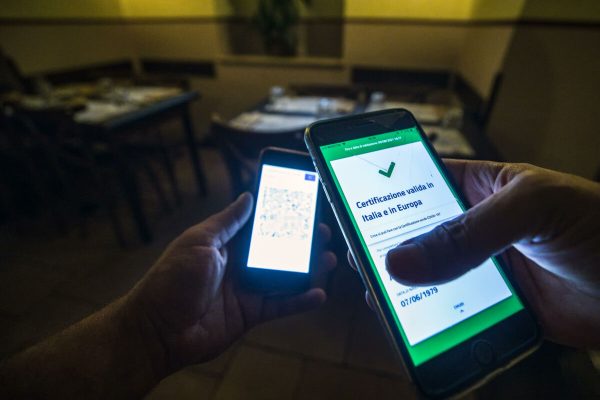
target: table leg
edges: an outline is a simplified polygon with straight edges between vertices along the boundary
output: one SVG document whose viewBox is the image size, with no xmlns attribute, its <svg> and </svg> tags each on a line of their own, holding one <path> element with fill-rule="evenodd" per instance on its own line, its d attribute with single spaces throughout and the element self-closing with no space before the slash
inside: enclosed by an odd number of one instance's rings
<svg viewBox="0 0 600 400">
<path fill-rule="evenodd" d="M 198 189 L 200 195 L 207 195 L 207 188 L 206 179 L 201 166 L 201 162 L 196 140 L 194 135 L 194 131 L 188 106 L 182 109 L 182 120 L 184 131 L 192 165 L 197 183 Z"/>
<path fill-rule="evenodd" d="M 115 158 L 118 178 L 125 193 L 128 204 L 137 227 L 139 236 L 143 243 L 148 243 L 152 241 L 152 233 L 149 227 L 147 219 L 142 206 L 142 203 L 137 181 L 134 173 L 131 169 L 128 162 L 125 157 L 120 146 L 112 138 L 109 142 L 112 154 Z"/>
</svg>

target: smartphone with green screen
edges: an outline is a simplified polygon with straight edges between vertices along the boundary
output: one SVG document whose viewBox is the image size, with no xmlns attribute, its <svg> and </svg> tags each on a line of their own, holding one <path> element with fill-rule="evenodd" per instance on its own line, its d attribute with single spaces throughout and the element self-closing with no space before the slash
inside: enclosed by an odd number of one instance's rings
<svg viewBox="0 0 600 400">
<path fill-rule="evenodd" d="M 385 254 L 399 244 L 463 213 L 468 205 L 414 117 L 407 110 L 394 109 L 317 122 L 306 128 L 305 140 L 329 201 L 366 287 L 374 300 L 379 317 L 394 347 L 400 355 L 412 379 L 425 395 L 433 397 L 453 396 L 477 386 L 533 351 L 540 344 L 540 332 L 531 312 L 503 269 L 500 258 L 492 257 L 479 266 L 451 282 L 423 287 L 407 287 L 392 279 L 385 268 Z"/>
</svg>

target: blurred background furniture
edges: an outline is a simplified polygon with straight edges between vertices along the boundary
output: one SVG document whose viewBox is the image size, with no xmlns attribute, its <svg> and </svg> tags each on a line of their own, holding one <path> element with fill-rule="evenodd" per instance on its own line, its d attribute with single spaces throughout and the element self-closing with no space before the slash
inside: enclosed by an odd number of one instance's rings
<svg viewBox="0 0 600 400">
<path fill-rule="evenodd" d="M 116 212 L 117 194 L 110 178 L 110 167 L 99 154 L 94 154 L 88 142 L 79 140 L 74 141 L 57 131 L 45 131 L 39 127 L 31 116 L 19 110 L 4 106 L 2 118 L 2 131 L 5 141 L 3 156 L 5 182 L 9 181 L 9 196 L 15 213 L 22 212 L 35 215 L 49 213 L 54 221 L 59 232 L 66 233 L 75 218 L 82 234 L 86 235 L 85 219 L 96 207 L 102 207 L 110 218 L 117 241 L 123 246 L 125 242 L 121 222 Z M 45 113 L 46 130 L 51 119 L 58 120 L 62 115 Z"/>
<path fill-rule="evenodd" d="M 286 130 L 272 130 L 266 131 L 249 128 L 243 129 L 223 120 L 218 115 L 214 115 L 211 124 L 211 133 L 219 145 L 222 155 L 230 176 L 232 189 L 232 193 L 234 197 L 245 190 L 251 189 L 257 170 L 257 163 L 261 150 L 266 147 L 273 146 L 302 151 L 306 151 L 303 139 L 304 127 Z"/>
<path fill-rule="evenodd" d="M 136 225 L 140 239 L 145 242 L 152 240 L 152 232 L 141 200 L 139 184 L 132 164 L 139 166 L 155 191 L 163 212 L 172 209 L 152 164 L 157 164 L 164 170 L 175 204 L 181 204 L 181 196 L 170 151 L 161 132 L 161 125 L 166 121 L 179 120 L 196 181 L 198 193 L 204 195 L 207 190 L 192 122 L 188 110 L 189 104 L 200 96 L 195 91 L 183 91 L 180 87 L 150 86 L 136 86 L 131 83 L 118 83 L 107 78 L 94 83 L 82 83 L 54 86 L 44 79 L 37 80 L 36 89 L 39 94 L 30 94 L 12 91 L 2 97 L 7 125 L 14 127 L 16 121 L 28 129 L 30 136 L 36 140 L 35 147 L 46 151 L 62 151 L 67 144 L 72 154 L 77 146 L 78 157 L 87 159 L 88 163 L 97 161 L 98 155 L 95 151 L 101 147 L 103 161 L 115 170 L 114 176 L 118 181 Z M 111 216 L 116 236 L 120 243 L 125 243 L 119 221 L 114 212 L 113 195 L 110 200 L 102 201 Z M 98 179 L 103 175 L 91 166 L 87 169 Z M 43 159 L 55 159 L 59 156 L 52 152 Z M 55 177 L 65 176 L 60 169 L 55 168 Z M 64 182 L 61 186 L 64 192 L 70 185 Z M 20 136 L 13 133 L 13 138 Z"/>
<path fill-rule="evenodd" d="M 227 121 L 217 115 L 213 115 L 210 131 L 213 138 L 217 141 L 230 173 L 234 195 L 248 188 L 254 174 L 259 153 L 262 148 L 269 146 L 306 150 L 303 137 L 306 126 L 320 119 L 391 108 L 406 108 L 414 114 L 437 150 L 442 156 L 458 158 L 477 158 L 489 155 L 488 145 L 483 138 L 474 145 L 463 132 L 466 128 L 474 136 L 482 138 L 479 132 L 474 131 L 474 123 L 470 114 L 464 114 L 462 105 L 456 96 L 448 96 L 448 90 L 431 84 L 425 90 L 423 85 L 411 86 L 404 82 L 398 87 L 393 84 L 385 85 L 385 93 L 381 87 L 369 81 L 369 85 L 362 84 L 341 86 L 310 84 L 285 87 L 272 87 L 268 96 L 252 108 L 239 114 Z M 448 84 L 446 80 L 440 78 L 438 83 Z"/>
<path fill-rule="evenodd" d="M 96 114 L 92 111 L 91 115 L 75 115 L 75 121 L 80 125 L 79 129 L 89 135 L 106 140 L 115 158 L 120 180 L 132 213 L 135 220 L 140 238 L 144 241 L 149 241 L 152 237 L 145 212 L 140 205 L 140 195 L 138 185 L 130 169 L 127 156 L 121 144 L 117 139 L 121 135 L 132 130 L 147 129 L 158 124 L 163 120 L 175 117 L 180 119 L 199 194 L 203 195 L 207 193 L 206 179 L 202 170 L 200 157 L 188 108 L 188 104 L 199 96 L 196 92 L 184 92 L 167 96 L 160 100 L 132 109 L 127 109 L 111 118 L 102 118 L 102 113 L 110 113 L 113 109 L 100 106 Z M 174 193 L 178 192 L 173 169 L 164 148 L 162 148 L 160 140 L 157 144 L 165 164 L 167 173 Z"/>
</svg>

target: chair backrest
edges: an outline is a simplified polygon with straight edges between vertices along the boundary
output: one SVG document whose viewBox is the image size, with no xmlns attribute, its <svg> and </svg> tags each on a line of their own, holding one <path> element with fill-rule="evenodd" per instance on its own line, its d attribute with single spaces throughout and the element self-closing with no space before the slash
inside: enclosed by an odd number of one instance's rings
<svg viewBox="0 0 600 400">
<path fill-rule="evenodd" d="M 135 68 L 132 59 L 122 59 L 103 63 L 92 64 L 80 66 L 73 68 L 63 69 L 55 71 L 51 71 L 44 74 L 44 78 L 53 85 L 59 85 L 83 82 L 95 82 L 102 78 L 121 79 L 131 79 L 135 74 Z"/>
<path fill-rule="evenodd" d="M 207 78 L 216 78 L 216 69 L 214 61 L 196 60 L 193 61 L 187 60 L 164 58 L 151 58 L 141 58 L 139 61 L 143 72 L 148 74 L 168 76 L 177 76 L 182 77 L 197 76 Z"/>
<path fill-rule="evenodd" d="M 425 85 L 443 89 L 450 87 L 452 80 L 452 75 L 451 71 L 439 70 L 426 71 L 406 69 L 390 68 L 378 68 L 357 66 L 352 68 L 351 73 L 351 82 L 354 84 L 366 84 L 368 85 L 378 83 L 384 85 Z"/>
<path fill-rule="evenodd" d="M 262 132 L 240 129 L 232 126 L 214 114 L 211 124 L 211 135 L 219 145 L 226 165 L 229 171 L 232 182 L 232 189 L 234 195 L 248 188 L 255 175 L 259 156 L 262 149 L 271 146 L 297 150 L 306 151 L 303 139 L 303 129 L 271 132 Z"/>
<path fill-rule="evenodd" d="M 22 92 L 25 90 L 26 86 L 25 80 L 20 71 L 17 65 L 13 59 L 2 51 L 0 47 L 0 93 L 12 91 L 18 91 Z"/>
<path fill-rule="evenodd" d="M 3 159 L 2 171 L 0 171 L 0 176 L 4 181 L 4 185 L 11 189 L 12 195 L 27 208 L 31 208 L 28 212 L 35 209 L 40 209 L 56 211 L 55 206 L 60 199 L 58 193 L 66 187 L 65 173 L 59 162 L 57 149 L 53 146 L 48 137 L 29 116 L 16 110 L 5 108 L 0 116 L 0 155 Z M 58 223 L 62 226 L 64 222 L 62 218 Z M 19 204 L 17 208 L 22 208 Z"/>
<path fill-rule="evenodd" d="M 213 116 L 211 124 L 211 133 L 216 140 L 224 142 L 235 148 L 244 156 L 251 159 L 257 159 L 260 152 L 264 147 L 274 146 L 297 150 L 306 151 L 303 139 L 304 128 L 290 130 L 274 131 L 265 132 L 242 129 L 232 126 L 217 116 Z"/>
</svg>

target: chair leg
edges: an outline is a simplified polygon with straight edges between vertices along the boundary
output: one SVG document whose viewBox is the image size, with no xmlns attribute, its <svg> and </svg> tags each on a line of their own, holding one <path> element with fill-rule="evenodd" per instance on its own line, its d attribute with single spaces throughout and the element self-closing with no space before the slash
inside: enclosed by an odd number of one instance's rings
<svg viewBox="0 0 600 400">
<path fill-rule="evenodd" d="M 3 181 L 0 180 L 0 225 L 4 223 L 9 221 L 9 220 L 14 214 L 14 210 L 12 209 L 12 205 L 8 194 L 9 190 L 7 185 L 5 185 Z"/>
<path fill-rule="evenodd" d="M 161 154 L 161 158 L 164 165 L 171 188 L 176 205 L 181 205 L 182 201 L 181 193 L 179 187 L 178 181 L 176 175 L 173 161 L 166 147 L 160 130 L 156 130 L 157 138 L 159 146 L 159 150 Z"/>
<path fill-rule="evenodd" d="M 99 197 L 102 205 L 110 220 L 113 232 L 118 244 L 121 248 L 127 248 L 127 243 L 124 233 L 123 225 L 118 213 L 118 206 L 117 198 L 114 192 L 109 190 L 102 190 Z M 95 174 L 94 180 L 99 183 L 100 181 L 97 170 L 92 173 Z M 101 185 L 100 187 L 104 187 L 108 185 Z"/>
<path fill-rule="evenodd" d="M 158 198 L 162 208 L 164 212 L 170 212 L 171 208 L 165 193 L 163 189 L 159 179 L 154 170 L 150 164 L 145 158 L 146 157 L 141 157 L 141 164 L 153 187 Z"/>
<path fill-rule="evenodd" d="M 204 197 L 208 192 L 207 183 L 207 179 L 202 168 L 201 163 L 200 149 L 197 146 L 192 122 L 188 106 L 186 105 L 181 111 L 181 120 L 184 130 L 185 138 L 190 156 L 190 159 L 198 187 L 199 194 Z"/>
<path fill-rule="evenodd" d="M 108 199 L 106 198 L 103 199 L 104 206 L 108 213 L 115 236 L 120 247 L 125 248 L 127 245 L 123 231 L 123 227 L 117 211 L 116 202 L 113 196 L 109 196 L 112 197 Z"/>
<path fill-rule="evenodd" d="M 67 233 L 69 223 L 68 218 L 69 215 L 68 210 L 73 204 L 77 204 L 76 197 L 73 192 L 68 178 L 66 173 L 58 160 L 58 152 L 53 144 L 48 144 L 46 151 L 50 170 L 56 183 L 55 197 L 59 204 L 57 205 L 59 218 L 58 223 L 58 228 L 60 233 L 65 234 Z"/>
<path fill-rule="evenodd" d="M 243 180 L 241 172 L 241 168 L 239 163 L 229 148 L 227 143 L 220 142 L 219 144 L 220 152 L 227 170 L 230 178 L 230 182 L 232 198 L 234 198 L 238 195 L 243 191 Z"/>
<path fill-rule="evenodd" d="M 99 198 L 103 207 L 109 216 L 115 237 L 120 247 L 125 248 L 127 244 L 124 233 L 123 225 L 119 217 L 117 209 L 117 197 L 114 191 L 105 189 L 110 185 L 106 184 L 106 179 L 101 178 L 102 174 L 92 153 L 90 142 L 85 141 L 83 148 L 82 146 L 83 153 L 89 164 L 89 171 L 95 187 L 99 189 Z"/>
<path fill-rule="evenodd" d="M 143 243 L 150 243 L 153 239 L 153 235 L 151 230 L 144 210 L 137 180 L 135 175 L 129 163 L 127 158 L 123 152 L 122 146 L 110 136 L 108 142 L 110 151 L 115 158 L 115 171 L 120 184 L 131 212 L 137 228 L 139 236 Z"/>
<path fill-rule="evenodd" d="M 46 172 L 50 171 L 50 175 L 55 179 L 54 172 L 51 167 L 46 171 L 42 171 L 40 167 L 36 166 L 32 159 L 28 159 L 26 168 L 28 171 L 31 186 L 39 200 L 41 200 L 46 206 L 46 210 L 54 221 L 57 232 L 61 235 L 65 235 L 68 231 L 68 226 L 67 215 L 63 204 L 60 204 L 62 199 L 61 196 L 57 196 L 56 189 L 51 183 L 40 178 Z"/>
<path fill-rule="evenodd" d="M 50 138 L 43 134 L 34 122 L 26 118 L 21 118 L 20 122 L 27 133 L 39 147 L 41 151 L 41 157 L 35 157 L 36 161 L 32 161 L 33 168 L 38 170 L 37 176 L 47 175 L 46 188 L 46 193 L 54 199 L 53 213 L 57 226 L 58 233 L 66 234 L 68 230 L 68 210 L 72 205 L 68 204 L 71 199 L 69 195 L 69 182 L 59 160 L 57 148 Z M 40 158 L 44 161 L 44 165 L 39 166 L 38 162 Z"/>
</svg>

